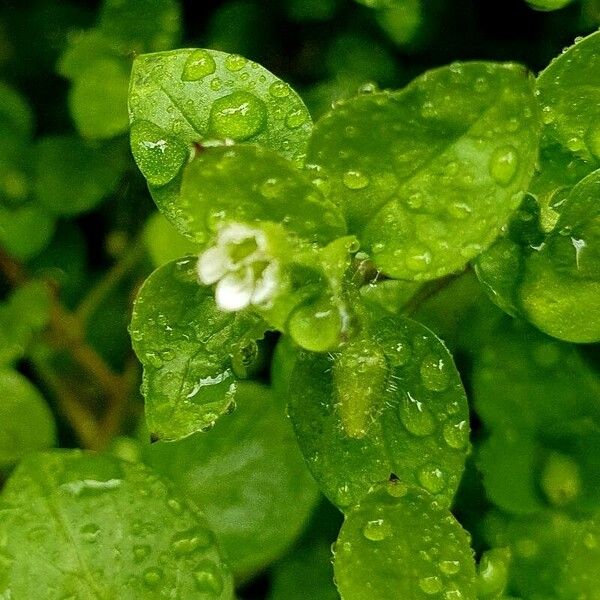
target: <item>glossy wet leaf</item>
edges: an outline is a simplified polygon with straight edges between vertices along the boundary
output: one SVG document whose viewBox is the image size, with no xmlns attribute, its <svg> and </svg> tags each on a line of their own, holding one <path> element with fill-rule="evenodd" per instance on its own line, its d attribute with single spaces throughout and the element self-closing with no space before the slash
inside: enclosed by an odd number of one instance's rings
<svg viewBox="0 0 600 600">
<path fill-rule="evenodd" d="M 546 134 L 551 140 L 566 148 L 574 154 L 591 163 L 600 163 L 600 127 L 597 122 L 600 117 L 600 109 L 597 105 L 597 97 L 600 90 L 600 77 L 598 73 L 600 62 L 600 33 L 596 32 L 589 36 L 580 40 L 555 59 L 538 77 L 537 87 L 542 108 Z"/>
<path fill-rule="evenodd" d="M 334 568 L 337 585 L 343 600 L 371 600 L 375 598 L 409 598 L 413 600 L 428 600 L 434 596 L 471 600 L 476 599 L 475 568 L 469 535 L 448 511 L 423 490 L 391 482 L 386 486 L 376 488 L 365 497 L 348 513 L 335 546 Z"/>
<path fill-rule="evenodd" d="M 175 0 L 128 0 L 124 3 L 120 0 L 104 0 L 100 13 L 98 27 L 100 31 L 123 51 L 139 53 L 157 51 L 170 49 L 178 43 L 181 32 L 181 9 L 179 3 Z"/>
<path fill-rule="evenodd" d="M 302 530 L 316 502 L 317 492 L 314 482 L 304 463 L 282 402 L 275 399 L 268 388 L 258 384 L 244 382 L 239 385 L 235 411 L 216 425 L 211 431 L 197 434 L 179 442 L 154 444 L 145 448 L 145 458 L 151 466 L 175 482 L 179 490 L 203 509 L 212 528 L 227 556 L 234 573 L 239 580 L 247 579 L 273 561 L 292 543 Z"/>
<path fill-rule="evenodd" d="M 560 216 L 553 230 L 545 235 L 537 223 L 538 215 L 533 207 L 530 211 L 523 205 L 511 223 L 509 236 L 500 240 L 478 259 L 476 266 L 477 272 L 492 300 L 510 314 L 522 316 L 546 333 L 564 340 L 581 343 L 593 342 L 600 339 L 600 307 L 596 299 L 600 293 L 600 224 L 600 211 L 597 198 L 600 191 L 600 169 L 579 182 L 566 196 L 560 210 Z"/>
<path fill-rule="evenodd" d="M 41 139 L 36 146 L 36 156 L 35 189 L 37 200 L 55 214 L 69 215 L 87 211 L 93 208 L 102 200 L 115 190 L 120 179 L 127 166 L 126 148 L 118 142 L 111 142 L 100 145 L 89 143 L 76 136 L 49 136 Z M 85 172 L 85 177 L 80 176 Z"/>
<path fill-rule="evenodd" d="M 29 453 L 53 446 L 56 442 L 56 427 L 53 415 L 45 400 L 35 386 L 26 378 L 17 371 L 3 367 L 0 372 L 0 468 L 10 466 Z"/>
<path fill-rule="evenodd" d="M 287 158 L 302 161 L 312 125 L 309 113 L 296 93 L 286 84 L 259 65 L 240 56 L 212 50 L 198 49 L 183 49 L 138 56 L 134 62 L 129 93 L 129 110 L 132 132 L 131 139 L 134 158 L 149 183 L 152 194 L 159 206 L 176 203 L 180 182 L 177 177 L 194 145 L 219 140 L 247 141 L 273 150 Z"/>
<path fill-rule="evenodd" d="M 263 336 L 267 326 L 256 315 L 245 313 L 224 313 L 216 307 L 212 290 L 198 283 L 196 270 L 197 258 L 187 257 L 167 263 L 158 269 L 146 280 L 135 302 L 130 329 L 134 349 L 144 368 L 143 391 L 146 404 L 146 418 L 150 433 L 159 440 L 177 440 L 212 426 L 219 417 L 233 407 L 237 390 L 238 376 L 234 370 L 232 357 L 245 355 L 245 349 L 255 347 L 255 341 Z"/>
<path fill-rule="evenodd" d="M 351 233 L 356 233 L 382 272 L 397 278 L 420 280 L 433 279 L 459 269 L 494 241 L 518 204 L 531 178 L 537 154 L 539 125 L 532 81 L 522 67 L 512 64 L 480 63 L 461 63 L 427 72 L 400 91 L 362 95 L 338 105 L 316 124 L 309 148 L 308 162 L 320 165 L 330 176 L 330 198 L 345 211 Z"/>
<path fill-rule="evenodd" d="M 51 600 L 58 598 L 155 598 L 178 597 L 224 600 L 233 598 L 231 577 L 223 563 L 204 515 L 174 492 L 172 487 L 147 468 L 106 455 L 97 455 L 71 451 L 57 451 L 26 458 L 8 481 L 1 497 L 4 503 L 0 508 L 0 589 L 6 597 Z"/>
<path fill-rule="evenodd" d="M 458 486 L 469 444 L 468 410 L 464 391 L 451 356 L 440 340 L 423 326 L 409 319 L 375 313 L 368 325 L 368 337 L 360 337 L 334 353 L 326 354 L 299 352 L 289 386 L 289 410 L 305 459 L 324 493 L 338 506 L 345 509 L 360 500 L 374 484 L 388 480 L 392 474 L 403 482 L 423 487 L 435 495 L 441 505 L 449 505 Z"/>
<path fill-rule="evenodd" d="M 264 148 L 247 145 L 237 145 L 232 147 L 209 148 L 201 152 L 184 171 L 180 198 L 176 203 L 158 206 L 178 227 L 184 233 L 196 241 L 201 242 L 213 237 L 218 229 L 229 222 L 253 224 L 262 221 L 281 222 L 290 233 L 306 241 L 324 244 L 345 234 L 344 219 L 336 206 L 327 201 L 306 175 L 295 167 L 293 163 Z"/>
</svg>

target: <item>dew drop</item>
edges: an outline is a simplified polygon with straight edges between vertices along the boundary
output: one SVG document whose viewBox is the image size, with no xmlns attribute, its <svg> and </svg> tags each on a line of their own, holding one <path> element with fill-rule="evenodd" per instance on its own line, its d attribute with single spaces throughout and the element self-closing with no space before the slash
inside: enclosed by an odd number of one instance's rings
<svg viewBox="0 0 600 600">
<path fill-rule="evenodd" d="M 502 186 L 506 187 L 512 182 L 517 173 L 519 160 L 516 150 L 512 147 L 507 146 L 496 149 L 492 154 L 489 165 L 489 169 L 492 179 Z"/>
<path fill-rule="evenodd" d="M 363 534 L 365 538 L 371 541 L 376 542 L 382 541 L 390 536 L 392 532 L 390 524 L 383 519 L 374 519 L 376 520 L 371 520 L 366 523 L 363 529 Z"/>
<path fill-rule="evenodd" d="M 248 62 L 246 58 L 236 54 L 230 54 L 225 60 L 225 65 L 226 69 L 232 72 L 236 72 L 240 70 L 245 67 Z"/>
<path fill-rule="evenodd" d="M 219 91 L 222 87 L 222 82 L 220 78 L 216 77 L 211 80 L 211 81 L 209 85 L 212 91 Z"/>
<path fill-rule="evenodd" d="M 281 81 L 275 81 L 269 88 L 269 94 L 275 98 L 282 98 L 286 97 L 290 94 L 290 90 L 289 86 L 285 83 Z"/>
<path fill-rule="evenodd" d="M 460 571 L 461 566 L 459 561 L 455 560 L 443 560 L 439 564 L 440 571 L 446 575 L 450 576 L 454 575 Z"/>
<path fill-rule="evenodd" d="M 443 472 L 436 465 L 426 465 L 419 470 L 417 478 L 422 487 L 431 493 L 436 494 L 442 491 L 446 486 L 446 478 Z"/>
<path fill-rule="evenodd" d="M 432 259 L 431 253 L 427 250 L 422 248 L 414 248 L 409 251 L 409 255 L 406 257 L 405 262 L 406 267 L 411 271 L 416 272 L 421 272 L 426 270 Z"/>
<path fill-rule="evenodd" d="M 368 177 L 361 172 L 354 170 L 350 170 L 344 174 L 342 179 L 343 183 L 348 189 L 355 190 L 363 189 L 369 185 L 369 181 Z"/>
<path fill-rule="evenodd" d="M 193 575 L 196 587 L 200 592 L 207 593 L 216 597 L 222 592 L 223 586 L 223 579 L 216 565 L 207 559 L 198 565 L 194 571 Z"/>
<path fill-rule="evenodd" d="M 462 421 L 458 423 L 446 423 L 443 428 L 443 437 L 449 447 L 456 449 L 462 449 L 467 445 L 468 439 L 468 425 L 466 421 Z"/>
<path fill-rule="evenodd" d="M 101 531 L 99 526 L 94 523 L 90 523 L 81 528 L 81 537 L 85 542 L 92 543 L 96 541 Z"/>
<path fill-rule="evenodd" d="M 568 149 L 573 152 L 577 152 L 583 149 L 584 144 L 582 139 L 578 136 L 574 136 L 568 140 L 566 144 Z"/>
<path fill-rule="evenodd" d="M 286 115 L 285 119 L 285 123 L 289 128 L 293 129 L 297 128 L 301 126 L 307 122 L 309 117 L 308 113 L 304 107 L 292 110 Z"/>
<path fill-rule="evenodd" d="M 184 65 L 182 76 L 182 81 L 198 81 L 214 73 L 216 69 L 216 64 L 214 59 L 208 51 L 203 49 L 199 49 L 192 52 L 188 57 Z"/>
<path fill-rule="evenodd" d="M 138 563 L 141 562 L 149 556 L 151 552 L 150 546 L 145 544 L 139 545 L 133 545 L 133 551 L 134 561 Z"/>
<path fill-rule="evenodd" d="M 420 367 L 420 373 L 423 384 L 428 390 L 439 392 L 444 391 L 449 386 L 449 378 L 444 360 L 431 355 L 423 360 Z"/>
<path fill-rule="evenodd" d="M 422 437 L 430 435 L 435 431 L 435 421 L 431 412 L 420 402 L 414 398 L 408 391 L 400 403 L 399 410 L 399 416 L 402 423 L 407 430 L 412 434 L 418 437 Z"/>
<path fill-rule="evenodd" d="M 429 577 L 421 578 L 419 581 L 419 586 L 424 593 L 431 595 L 438 594 L 442 589 L 442 583 L 439 577 L 435 576 L 431 576 Z"/>
<path fill-rule="evenodd" d="M 196 527 L 189 530 L 182 532 L 176 534 L 172 541 L 172 546 L 174 554 L 181 556 L 190 554 L 199 548 L 206 548 L 210 546 L 212 541 L 209 531 L 200 527 Z"/>
<path fill-rule="evenodd" d="M 228 138 L 238 141 L 246 140 L 260 132 L 265 126 L 267 118 L 267 111 L 264 102 L 251 93 L 243 91 L 236 91 L 215 101 L 211 108 L 209 118 L 209 129 L 211 134 L 219 138 Z"/>
<path fill-rule="evenodd" d="M 163 573 L 161 569 L 154 567 L 152 567 L 145 570 L 143 574 L 143 580 L 145 585 L 150 588 L 153 589 L 157 588 L 160 584 L 163 578 Z"/>
</svg>

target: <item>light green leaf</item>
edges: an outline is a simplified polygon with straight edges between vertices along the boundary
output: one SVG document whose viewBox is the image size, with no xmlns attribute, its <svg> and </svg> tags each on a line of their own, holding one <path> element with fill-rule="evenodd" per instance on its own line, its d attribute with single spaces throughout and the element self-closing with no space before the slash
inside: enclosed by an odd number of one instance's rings
<svg viewBox="0 0 600 600">
<path fill-rule="evenodd" d="M 10 598 L 38 598 L 42 600 L 61 598 L 137 598 L 152 599 L 181 597 L 216 600 L 231 600 L 233 596 L 231 577 L 223 563 L 203 514 L 174 493 L 172 487 L 147 468 L 106 455 L 87 454 L 76 451 L 58 451 L 29 457 L 19 466 L 7 483 L 1 497 L 5 504 L 0 507 L 0 592 Z"/>
<path fill-rule="evenodd" d="M 90 63 L 79 73 L 70 90 L 69 103 L 71 114 L 78 130 L 84 138 L 93 139 L 108 139 L 124 133 L 128 127 L 127 102 L 127 93 L 129 81 L 127 61 L 119 58 L 100 58 Z"/>
<path fill-rule="evenodd" d="M 156 212 L 147 220 L 144 229 L 144 241 L 151 260 L 155 268 L 157 268 L 170 261 L 182 256 L 200 252 L 200 247 L 181 235 L 172 225 L 160 212 Z"/>
<path fill-rule="evenodd" d="M 476 578 L 474 561 L 468 534 L 448 511 L 426 492 L 397 482 L 390 482 L 387 486 L 376 488 L 348 513 L 335 546 L 334 568 L 337 585 L 343 600 L 403 599 L 428 600 L 435 596 L 451 599 L 476 600 Z"/>
<path fill-rule="evenodd" d="M 20 259 L 28 259 L 40 253 L 49 244 L 55 229 L 55 218 L 43 207 L 33 204 L 28 204 L 11 209 L 0 205 L 0 244 L 12 255 Z"/>
<path fill-rule="evenodd" d="M 330 198 L 345 211 L 351 232 L 358 236 L 365 250 L 371 252 L 376 265 L 392 277 L 419 280 L 433 279 L 459 269 L 493 242 L 519 202 L 532 176 L 538 148 L 538 113 L 531 80 L 523 68 L 513 64 L 479 63 L 459 63 L 425 73 L 400 92 L 386 92 L 360 96 L 337 106 L 317 123 L 309 147 L 308 162 L 321 166 L 331 177 Z"/>
<path fill-rule="evenodd" d="M 600 169 L 586 177 L 569 192 L 560 209 L 561 214 L 553 230 L 547 234 L 541 233 L 536 211 L 523 206 L 511 223 L 508 237 L 501 239 L 476 261 L 476 271 L 493 301 L 510 314 L 522 316 L 549 335 L 572 342 L 586 343 L 600 340 L 600 306 L 597 299 L 600 294 L 600 207 L 598 200 L 600 189 Z"/>
<path fill-rule="evenodd" d="M 114 191 L 127 165 L 127 157 L 124 146 L 119 141 L 100 144 L 92 144 L 76 136 L 46 136 L 37 142 L 36 155 L 35 189 L 38 201 L 55 214 L 65 214 L 70 215 L 88 211 L 95 207 L 100 201 Z"/>
<path fill-rule="evenodd" d="M 28 453 L 53 446 L 56 442 L 56 427 L 53 416 L 44 399 L 36 388 L 26 378 L 16 371 L 2 368 L 0 374 L 0 469 L 12 465 Z"/>
<path fill-rule="evenodd" d="M 122 51 L 138 53 L 165 50 L 172 48 L 178 44 L 181 33 L 181 8 L 178 0 L 128 0 L 124 2 L 120 0 L 104 0 L 100 13 L 98 27 L 102 34 L 119 46 Z"/>
<path fill-rule="evenodd" d="M 80 77 L 88 68 L 90 64 L 98 60 L 114 60 L 119 57 L 125 58 L 117 52 L 112 41 L 108 39 L 99 29 L 91 29 L 77 32 L 73 32 L 69 38 L 69 42 L 59 60 L 56 68 L 59 75 L 73 81 Z"/>
<path fill-rule="evenodd" d="M 468 409 L 464 390 L 452 359 L 442 342 L 423 326 L 406 318 L 374 314 L 364 335 L 331 354 L 299 352 L 289 386 L 289 410 L 305 459 L 324 493 L 338 506 L 344 509 L 360 500 L 374 484 L 387 480 L 393 475 L 408 484 L 421 486 L 435 495 L 441 505 L 450 505 L 459 483 L 469 445 Z"/>
<path fill-rule="evenodd" d="M 324 244 L 344 235 L 345 231 L 344 219 L 335 205 L 327 201 L 306 175 L 290 162 L 267 149 L 248 145 L 237 145 L 233 147 L 210 148 L 202 152 L 185 168 L 181 189 L 181 195 L 176 203 L 158 206 L 178 227 L 180 231 L 199 243 L 211 239 L 222 226 L 230 222 L 251 224 L 269 221 L 280 223 L 293 235 L 312 243 Z"/>
<path fill-rule="evenodd" d="M 281 555 L 302 530 L 317 499 L 317 491 L 313 480 L 305 466 L 289 421 L 285 415 L 284 404 L 274 398 L 267 387 L 251 383 L 241 383 L 236 398 L 236 408 L 232 415 L 217 424 L 210 432 L 197 434 L 179 442 L 154 444 L 145 448 L 146 461 L 155 469 L 175 481 L 179 490 L 204 510 L 210 524 L 230 561 L 231 568 L 239 580 L 246 579 L 263 568 Z"/>
<path fill-rule="evenodd" d="M 527 4 L 532 8 L 536 10 L 543 11 L 553 11 L 561 9 L 565 7 L 573 2 L 573 0 L 526 0 Z"/>
<path fill-rule="evenodd" d="M 222 312 L 216 307 L 211 289 L 200 285 L 197 278 L 195 257 L 187 257 L 163 265 L 150 276 L 142 287 L 135 302 L 130 329 L 134 350 L 144 366 L 143 391 L 146 403 L 146 417 L 149 430 L 155 438 L 163 440 L 177 440 L 214 425 L 217 418 L 232 408 L 237 391 L 238 376 L 235 371 L 238 362 L 252 359 L 257 340 L 263 336 L 267 327 L 259 317 L 246 312 L 232 313 Z"/>
</svg>

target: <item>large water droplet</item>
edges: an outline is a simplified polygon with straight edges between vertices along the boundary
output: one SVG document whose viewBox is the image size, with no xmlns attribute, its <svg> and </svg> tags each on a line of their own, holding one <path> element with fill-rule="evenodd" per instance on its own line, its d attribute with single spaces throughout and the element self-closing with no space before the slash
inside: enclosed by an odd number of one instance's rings
<svg viewBox="0 0 600 600">
<path fill-rule="evenodd" d="M 246 58 L 236 54 L 230 54 L 225 60 L 225 65 L 226 69 L 232 72 L 236 72 L 240 70 L 245 67 L 248 62 Z"/>
<path fill-rule="evenodd" d="M 363 534 L 366 539 L 376 542 L 382 541 L 392 534 L 392 529 L 389 523 L 383 519 L 374 519 L 376 520 L 371 520 L 366 523 L 363 529 Z"/>
<path fill-rule="evenodd" d="M 290 93 L 290 87 L 285 83 L 281 81 L 275 81 L 269 88 L 269 92 L 273 97 L 278 98 L 282 98 L 287 97 Z"/>
<path fill-rule="evenodd" d="M 406 429 L 412 434 L 419 437 L 430 435 L 435 431 L 435 421 L 431 412 L 419 401 L 408 392 L 400 401 L 399 412 L 400 419 Z"/>
<path fill-rule="evenodd" d="M 221 592 L 223 588 L 223 578 L 217 566 L 213 562 L 206 560 L 200 563 L 196 568 L 193 573 L 194 580 L 198 591 L 209 594 L 217 597 Z"/>
<path fill-rule="evenodd" d="M 131 129 L 131 147 L 136 161 L 144 176 L 150 184 L 160 186 L 167 184 L 174 179 L 188 159 L 189 153 L 187 146 L 177 138 L 151 122 L 142 120 L 133 122 Z"/>
<path fill-rule="evenodd" d="M 431 595 L 438 594 L 442 589 L 442 583 L 439 577 L 435 576 L 431 576 L 429 577 L 421 578 L 419 581 L 419 586 L 424 593 Z"/>
<path fill-rule="evenodd" d="M 157 588 L 160 585 L 163 578 L 163 574 L 162 570 L 156 567 L 152 567 L 145 570 L 143 574 L 143 580 L 145 585 L 150 588 L 153 589 Z"/>
<path fill-rule="evenodd" d="M 422 487 L 431 493 L 436 494 L 442 491 L 446 486 L 446 476 L 440 468 L 434 465 L 426 465 L 419 470 L 417 478 Z"/>
<path fill-rule="evenodd" d="M 469 428 L 466 421 L 462 421 L 458 423 L 446 423 L 443 428 L 443 437 L 449 447 L 456 449 L 462 449 L 467 445 L 468 439 Z"/>
<path fill-rule="evenodd" d="M 184 81 L 197 81 L 202 79 L 205 77 L 214 73 L 216 69 L 216 64 L 214 59 L 208 51 L 203 49 L 199 49 L 192 52 L 188 57 L 183 68 L 182 79 Z"/>
<path fill-rule="evenodd" d="M 497 149 L 492 153 L 489 165 L 489 169 L 492 179 L 502 186 L 508 186 L 513 180 L 517 173 L 519 161 L 517 152 L 512 146 L 506 146 Z"/>
<path fill-rule="evenodd" d="M 236 91 L 215 101 L 211 108 L 209 119 L 209 129 L 211 134 L 219 138 L 228 138 L 238 141 L 245 140 L 255 135 L 265 127 L 267 116 L 267 111 L 264 102 L 253 94 L 243 91 Z"/>
<path fill-rule="evenodd" d="M 444 360 L 430 355 L 423 360 L 420 367 L 420 372 L 423 384 L 428 390 L 440 392 L 446 390 L 449 384 L 449 376 L 447 371 L 447 367 Z"/>
<path fill-rule="evenodd" d="M 356 170 L 350 170 L 344 174 L 342 179 L 343 183 L 348 189 L 355 190 L 363 189 L 369 185 L 369 178 L 361 172 Z"/>
</svg>

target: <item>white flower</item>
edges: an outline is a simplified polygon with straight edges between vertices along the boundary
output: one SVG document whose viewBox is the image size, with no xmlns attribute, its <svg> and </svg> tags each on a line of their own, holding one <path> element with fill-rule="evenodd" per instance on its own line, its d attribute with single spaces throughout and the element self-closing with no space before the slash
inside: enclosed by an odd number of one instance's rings
<svg viewBox="0 0 600 600">
<path fill-rule="evenodd" d="M 235 223 L 224 226 L 218 233 L 216 245 L 208 249 L 199 256 L 197 269 L 199 280 L 207 286 L 216 283 L 215 296 L 217 305 L 224 311 L 238 311 L 250 305 L 269 305 L 277 289 L 279 278 L 279 265 L 268 252 L 268 241 L 263 231 L 240 224 Z"/>
</svg>

